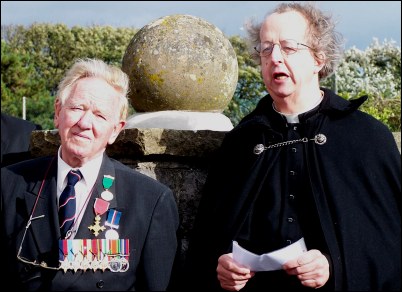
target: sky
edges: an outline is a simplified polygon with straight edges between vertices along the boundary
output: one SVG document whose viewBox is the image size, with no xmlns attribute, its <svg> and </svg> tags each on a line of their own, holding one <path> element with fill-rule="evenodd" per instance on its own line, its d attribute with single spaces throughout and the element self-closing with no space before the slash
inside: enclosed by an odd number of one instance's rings
<svg viewBox="0 0 402 292">
<path fill-rule="evenodd" d="M 196 16 L 204 19 L 217 27 L 228 37 L 236 35 L 246 36 L 243 26 L 247 20 L 253 18 L 259 21 L 281 1 L 92 1 L 1 1 L 1 24 L 29 25 L 33 23 L 64 23 L 70 27 L 75 26 L 109 25 L 115 27 L 131 27 L 140 29 L 147 24 L 161 17 L 176 14 L 186 14 Z M 373 42 L 373 38 L 377 38 L 381 42 L 394 40 L 400 48 L 401 44 L 401 1 L 316 1 L 317 6 L 323 10 L 333 15 L 337 22 L 337 29 L 346 39 L 345 47 L 349 48 L 354 46 L 361 50 L 365 50 Z"/>
</svg>

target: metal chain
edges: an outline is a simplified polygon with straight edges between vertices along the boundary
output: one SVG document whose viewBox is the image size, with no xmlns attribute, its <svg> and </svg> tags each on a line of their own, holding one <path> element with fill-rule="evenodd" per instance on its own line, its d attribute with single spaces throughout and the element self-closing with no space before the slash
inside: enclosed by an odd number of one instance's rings
<svg viewBox="0 0 402 292">
<path fill-rule="evenodd" d="M 254 154 L 258 155 L 262 153 L 263 151 L 274 148 L 281 147 L 297 143 L 304 142 L 302 143 L 307 143 L 309 140 L 306 136 L 304 138 L 293 140 L 286 141 L 277 143 L 272 145 L 266 146 L 262 144 L 258 144 L 254 147 L 253 152 Z M 317 134 L 311 139 L 310 140 L 313 140 L 316 144 L 321 145 L 325 144 L 327 139 L 325 135 L 323 134 Z"/>
<path fill-rule="evenodd" d="M 264 146 L 264 150 L 270 149 L 273 148 L 285 146 L 301 142 L 305 143 L 308 142 L 308 138 L 306 137 L 303 138 L 295 140 L 291 140 L 283 142 L 281 142 L 268 146 Z"/>
</svg>

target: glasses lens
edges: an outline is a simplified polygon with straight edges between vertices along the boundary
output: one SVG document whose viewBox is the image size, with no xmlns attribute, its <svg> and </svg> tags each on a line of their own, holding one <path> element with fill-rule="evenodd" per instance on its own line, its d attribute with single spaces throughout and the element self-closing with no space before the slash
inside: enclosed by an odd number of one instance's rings
<svg viewBox="0 0 402 292">
<path fill-rule="evenodd" d="M 273 44 L 268 42 L 266 42 L 264 43 L 258 44 L 256 47 L 257 52 L 260 53 L 261 56 L 267 56 L 271 53 L 273 48 Z"/>
<path fill-rule="evenodd" d="M 293 53 L 297 52 L 298 48 L 298 45 L 296 41 L 292 40 L 284 40 L 280 42 L 281 46 L 281 50 L 287 55 L 293 54 Z"/>
</svg>

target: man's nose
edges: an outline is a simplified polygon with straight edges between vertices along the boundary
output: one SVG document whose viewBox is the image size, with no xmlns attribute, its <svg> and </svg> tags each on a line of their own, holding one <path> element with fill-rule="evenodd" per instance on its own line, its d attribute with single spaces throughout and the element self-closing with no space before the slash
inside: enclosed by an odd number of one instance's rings
<svg viewBox="0 0 402 292">
<path fill-rule="evenodd" d="M 274 44 L 272 49 L 271 56 L 270 56 L 273 62 L 282 62 L 284 57 L 280 46 L 279 44 Z"/>
<path fill-rule="evenodd" d="M 93 119 L 93 115 L 91 111 L 85 111 L 79 122 L 80 126 L 80 127 L 85 128 L 90 128 L 92 124 Z"/>
</svg>

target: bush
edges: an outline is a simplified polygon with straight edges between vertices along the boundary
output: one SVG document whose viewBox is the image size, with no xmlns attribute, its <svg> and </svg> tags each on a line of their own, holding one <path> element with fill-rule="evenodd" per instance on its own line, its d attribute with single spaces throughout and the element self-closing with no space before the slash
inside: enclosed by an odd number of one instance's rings
<svg viewBox="0 0 402 292">
<path fill-rule="evenodd" d="M 334 89 L 339 95 L 346 99 L 353 99 L 363 95 L 368 95 L 369 99 L 361 106 L 361 110 L 373 116 L 388 126 L 391 131 L 401 131 L 401 48 L 397 46 L 393 41 L 385 41 L 381 45 L 375 37 L 372 43 L 364 52 L 354 47 L 345 51 L 344 57 L 340 65 L 335 74 L 328 79 L 323 81 L 321 85 L 327 87 Z"/>
</svg>

